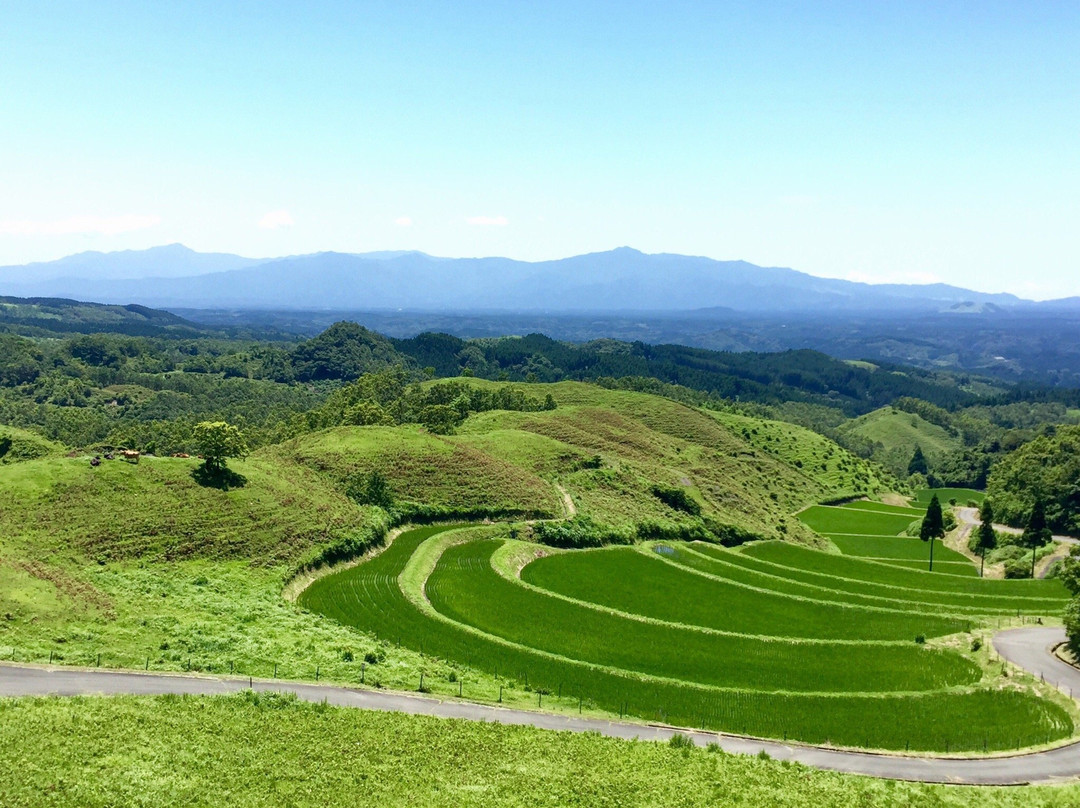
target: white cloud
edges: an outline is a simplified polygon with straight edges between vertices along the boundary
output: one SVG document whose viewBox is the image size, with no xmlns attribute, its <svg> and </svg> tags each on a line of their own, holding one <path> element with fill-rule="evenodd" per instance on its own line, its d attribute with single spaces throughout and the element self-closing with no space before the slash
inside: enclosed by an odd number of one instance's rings
<svg viewBox="0 0 1080 808">
<path fill-rule="evenodd" d="M 277 229 L 283 227 L 293 226 L 295 223 L 290 213 L 285 210 L 277 210 L 266 213 L 259 221 L 258 226 L 263 229 Z"/>
<path fill-rule="evenodd" d="M 469 217 L 466 220 L 469 225 L 484 226 L 506 226 L 509 220 L 504 216 L 498 216 L 494 217 L 486 216 L 475 216 Z"/>
<path fill-rule="evenodd" d="M 408 227 L 413 225 L 413 221 L 411 217 L 407 216 L 402 216 L 394 219 L 394 224 L 401 227 Z"/>
<path fill-rule="evenodd" d="M 61 220 L 44 221 L 38 220 L 11 220 L 0 222 L 0 234 L 23 236 L 90 234 L 110 236 L 156 226 L 162 221 L 159 215 L 128 215 L 106 217 L 86 215 L 74 216 Z"/>
</svg>

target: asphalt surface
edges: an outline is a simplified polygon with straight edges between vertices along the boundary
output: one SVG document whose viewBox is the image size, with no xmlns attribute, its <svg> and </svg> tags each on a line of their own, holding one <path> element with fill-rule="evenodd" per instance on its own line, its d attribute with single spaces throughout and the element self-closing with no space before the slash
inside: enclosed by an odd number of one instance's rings
<svg viewBox="0 0 1080 808">
<path fill-rule="evenodd" d="M 149 695 L 173 694 L 212 695 L 233 693 L 246 689 L 295 693 L 301 699 L 346 707 L 491 722 L 577 732 L 591 731 L 616 738 L 667 741 L 677 730 L 666 727 L 550 714 L 453 701 L 442 701 L 420 695 L 344 688 L 336 686 L 229 677 L 147 674 L 132 672 L 4 665 L 0 665 L 0 696 Z M 933 758 L 873 754 L 783 743 L 709 732 L 681 730 L 699 745 L 717 743 L 727 752 L 752 755 L 764 751 L 776 760 L 789 760 L 822 769 L 893 779 L 943 783 L 994 785 L 1056 782 L 1080 778 L 1080 742 L 1037 753 L 990 758 Z M 1064 639 L 1064 631 L 1056 628 L 1023 628 L 1004 631 L 994 637 L 994 646 L 1000 655 L 1067 691 L 1080 694 L 1080 671 L 1055 658 L 1049 650 Z"/>
</svg>

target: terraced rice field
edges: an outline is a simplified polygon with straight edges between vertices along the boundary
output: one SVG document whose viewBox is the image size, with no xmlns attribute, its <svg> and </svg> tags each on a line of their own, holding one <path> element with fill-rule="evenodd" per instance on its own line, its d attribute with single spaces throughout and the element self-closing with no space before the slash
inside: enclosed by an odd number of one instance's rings
<svg viewBox="0 0 1080 808">
<path fill-rule="evenodd" d="M 575 698 L 592 707 L 652 720 L 810 742 L 878 748 L 945 751 L 1011 749 L 1070 736 L 1073 722 L 1064 709 L 1010 680 L 1001 681 L 985 671 L 978 654 L 914 643 L 915 632 L 930 637 L 962 632 L 983 614 L 1061 606 L 1065 594 L 1048 588 L 1016 589 L 961 577 L 920 573 L 878 563 L 816 553 L 824 558 L 859 564 L 874 579 L 859 581 L 825 571 L 806 572 L 815 582 L 802 581 L 782 554 L 765 561 L 751 553 L 680 544 L 552 553 L 537 559 L 535 545 L 526 546 L 531 560 L 517 576 L 506 560 L 524 546 L 498 537 L 457 542 L 449 528 L 426 528 L 403 533 L 384 552 L 357 566 L 317 580 L 301 595 L 301 605 L 384 639 L 497 675 L 508 685 Z M 924 589 L 911 586 L 907 575 L 949 580 Z M 941 599 L 959 604 L 943 609 Z"/>
<path fill-rule="evenodd" d="M 929 569 L 929 545 L 917 538 L 899 535 L 914 523 L 922 519 L 931 496 L 937 492 L 944 506 L 948 507 L 948 495 L 959 496 L 958 502 L 967 502 L 975 492 L 958 489 L 928 490 L 918 492 L 925 497 L 925 501 L 915 500 L 911 506 L 900 506 L 865 500 L 856 501 L 837 506 L 812 506 L 800 512 L 797 517 L 811 529 L 831 540 L 841 553 L 913 570 Z M 965 556 L 937 542 L 934 549 L 934 567 L 938 572 L 977 578 L 978 570 Z"/>
</svg>

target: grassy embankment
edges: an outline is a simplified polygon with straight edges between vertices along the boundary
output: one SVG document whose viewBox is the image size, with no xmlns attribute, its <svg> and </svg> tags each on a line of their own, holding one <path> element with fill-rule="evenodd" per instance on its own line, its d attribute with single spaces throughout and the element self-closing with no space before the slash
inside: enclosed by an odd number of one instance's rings
<svg viewBox="0 0 1080 808">
<path fill-rule="evenodd" d="M 0 755 L 6 775 L 0 779 L 0 802 L 7 806 L 278 805 L 352 806 L 357 804 L 426 806 L 643 805 L 702 806 L 724 804 L 882 808 L 895 805 L 1000 808 L 1062 808 L 1080 802 L 1077 786 L 1000 789 L 920 785 L 835 774 L 755 757 L 732 756 L 716 751 L 490 724 L 366 712 L 301 703 L 278 695 L 202 698 L 109 698 L 0 700 Z"/>
</svg>

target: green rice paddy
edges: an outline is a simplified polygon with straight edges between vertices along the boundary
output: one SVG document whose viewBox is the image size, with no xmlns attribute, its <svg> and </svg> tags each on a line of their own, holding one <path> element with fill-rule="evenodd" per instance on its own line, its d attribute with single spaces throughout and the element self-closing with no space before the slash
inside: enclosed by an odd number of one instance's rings
<svg viewBox="0 0 1080 808">
<path fill-rule="evenodd" d="M 935 750 L 1000 750 L 1046 743 L 1072 734 L 1072 719 L 1061 706 L 1037 695 L 1030 687 L 989 674 L 979 654 L 919 645 L 903 633 L 916 630 L 928 636 L 964 631 L 974 615 L 948 616 L 920 590 L 886 608 L 844 599 L 843 593 L 722 562 L 698 550 L 781 568 L 747 554 L 675 543 L 663 554 L 632 548 L 577 551 L 536 558 L 524 567 L 520 580 L 492 564 L 505 539 L 478 538 L 454 544 L 447 528 L 424 528 L 403 533 L 384 552 L 363 563 L 315 581 L 301 596 L 301 605 L 393 642 L 497 676 L 508 686 L 580 700 L 584 705 L 648 720 L 811 742 L 888 749 Z M 753 584 L 680 566 L 680 560 L 692 556 L 714 566 L 748 574 Z M 886 565 L 860 562 L 896 576 L 910 573 Z M 1057 598 L 1002 596 L 1036 603 Z"/>
</svg>

